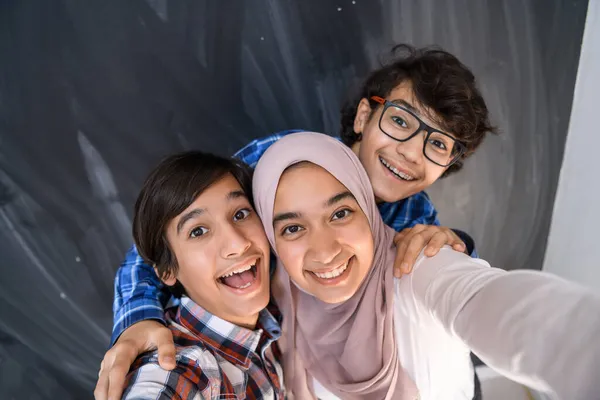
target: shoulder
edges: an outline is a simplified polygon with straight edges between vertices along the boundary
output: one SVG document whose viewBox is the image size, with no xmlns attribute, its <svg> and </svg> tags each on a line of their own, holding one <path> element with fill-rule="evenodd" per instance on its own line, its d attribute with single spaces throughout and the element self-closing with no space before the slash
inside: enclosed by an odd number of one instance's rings
<svg viewBox="0 0 600 400">
<path fill-rule="evenodd" d="M 384 221 L 388 225 L 398 232 L 406 228 L 414 227 L 416 224 L 431 225 L 440 225 L 437 216 L 437 212 L 431 200 L 425 191 L 421 191 L 406 198 L 393 203 L 383 203 L 379 204 L 379 210 Z"/>
<path fill-rule="evenodd" d="M 290 134 L 303 131 L 296 129 L 288 130 L 278 132 L 271 135 L 256 139 L 252 141 L 243 147 L 234 154 L 234 157 L 244 162 L 253 168 L 254 168 L 262 155 L 269 147 L 280 139 Z"/>
<path fill-rule="evenodd" d="M 396 298 L 400 299 L 399 304 L 403 307 L 402 302 L 412 305 L 413 311 L 419 314 L 427 314 L 435 316 L 439 321 L 449 321 L 454 317 L 481 287 L 482 283 L 506 273 L 506 271 L 491 267 L 485 260 L 475 259 L 463 253 L 456 251 L 445 245 L 434 257 L 426 257 L 421 253 L 414 265 L 412 273 L 396 280 Z"/>
<path fill-rule="evenodd" d="M 415 262 L 412 273 L 395 280 L 395 283 L 402 296 L 421 296 L 427 294 L 433 287 L 436 291 L 444 289 L 442 287 L 454 287 L 456 283 L 460 282 L 464 283 L 468 282 L 467 276 L 475 279 L 478 275 L 491 269 L 489 264 L 485 260 L 473 258 L 466 254 L 454 250 L 449 246 L 445 245 L 434 257 L 425 256 L 422 250 Z"/>
<path fill-rule="evenodd" d="M 177 347 L 176 366 L 172 371 L 166 371 L 159 366 L 157 352 L 148 353 L 138 358 L 133 365 L 127 377 L 127 386 L 122 399 L 157 398 L 162 395 L 167 398 L 196 400 L 206 398 L 212 398 L 213 393 L 219 393 L 221 385 L 221 375 L 217 358 L 203 346 Z"/>
</svg>

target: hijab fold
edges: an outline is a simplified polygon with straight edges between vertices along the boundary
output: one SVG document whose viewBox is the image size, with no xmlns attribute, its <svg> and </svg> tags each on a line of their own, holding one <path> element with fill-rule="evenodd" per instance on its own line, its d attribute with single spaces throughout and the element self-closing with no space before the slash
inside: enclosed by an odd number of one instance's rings
<svg viewBox="0 0 600 400">
<path fill-rule="evenodd" d="M 283 353 L 284 378 L 289 399 L 314 399 L 313 378 L 341 399 L 417 399 L 419 394 L 413 382 L 400 365 L 393 323 L 394 283 L 392 267 L 395 255 L 393 244 L 394 231 L 383 223 L 377 207 L 368 176 L 354 153 L 339 141 L 326 135 L 312 132 L 302 132 L 286 136 L 271 146 L 261 158 L 254 172 L 253 190 L 256 209 L 261 218 L 271 245 L 276 251 L 273 224 L 273 212 L 276 190 L 281 176 L 287 167 L 306 160 L 327 170 L 353 194 L 369 221 L 375 245 L 373 265 L 356 293 L 347 301 L 336 304 L 325 303 L 298 288 L 292 281 L 279 260 L 271 286 L 273 295 L 283 315 L 282 337 L 279 343 Z"/>
</svg>

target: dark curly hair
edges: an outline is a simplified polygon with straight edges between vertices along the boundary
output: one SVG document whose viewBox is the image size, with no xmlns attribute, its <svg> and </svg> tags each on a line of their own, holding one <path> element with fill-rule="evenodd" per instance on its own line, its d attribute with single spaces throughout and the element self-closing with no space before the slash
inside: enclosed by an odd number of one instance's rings
<svg viewBox="0 0 600 400">
<path fill-rule="evenodd" d="M 390 50 L 391 60 L 382 64 L 381 68 L 370 73 L 356 94 L 348 99 L 342 107 L 340 136 L 346 145 L 351 146 L 357 141 L 357 134 L 354 130 L 354 122 L 358 105 L 363 98 L 368 99 L 372 112 L 380 105 L 371 99 L 371 95 L 387 98 L 394 89 L 406 80 L 411 82 L 415 97 L 419 104 L 430 109 L 439 117 L 435 119 L 441 128 L 455 135 L 466 147 L 466 151 L 456 163 L 449 167 L 442 177 L 458 171 L 462 168 L 464 159 L 472 154 L 482 142 L 487 132 L 496 133 L 496 128 L 490 124 L 488 109 L 476 83 L 473 73 L 453 55 L 437 47 L 416 48 L 406 44 L 399 44 Z"/>
</svg>

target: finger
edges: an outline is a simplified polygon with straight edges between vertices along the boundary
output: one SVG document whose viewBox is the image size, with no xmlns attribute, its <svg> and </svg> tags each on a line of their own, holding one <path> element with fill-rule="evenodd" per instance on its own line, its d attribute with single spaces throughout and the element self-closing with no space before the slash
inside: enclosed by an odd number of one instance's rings
<svg viewBox="0 0 600 400">
<path fill-rule="evenodd" d="M 106 400 L 108 396 L 108 388 L 109 384 L 108 379 L 108 370 L 110 369 L 105 367 L 111 366 L 114 361 L 115 352 L 113 348 L 106 353 L 101 363 L 100 369 L 98 375 L 98 380 L 94 392 L 94 398 L 97 400 Z"/>
<path fill-rule="evenodd" d="M 411 229 L 412 228 L 407 228 L 399 232 L 398 232 L 394 235 L 394 239 L 393 241 L 395 245 L 397 245 L 406 238 L 409 233 L 410 235 Z"/>
<path fill-rule="evenodd" d="M 419 254 L 423 249 L 427 242 L 425 237 L 421 234 L 415 234 L 411 239 L 407 247 L 403 257 L 403 263 L 402 261 L 401 271 L 403 274 L 407 274 L 411 272 L 415 262 Z"/>
<path fill-rule="evenodd" d="M 105 362 L 104 358 L 101 362 L 100 369 L 98 372 L 98 377 L 100 377 L 103 371 L 105 363 Z"/>
<path fill-rule="evenodd" d="M 132 357 L 129 355 L 124 355 L 119 359 L 117 359 L 108 372 L 108 400 L 114 400 L 121 399 L 122 393 L 125 387 L 125 383 L 127 375 L 132 364 L 135 359 L 135 354 L 131 353 Z"/>
<path fill-rule="evenodd" d="M 416 224 L 412 229 L 413 233 L 419 233 L 432 227 L 433 226 L 421 224 Z M 436 226 L 435 228 L 437 228 Z"/>
<path fill-rule="evenodd" d="M 466 245 L 459 236 L 454 233 L 454 232 L 450 230 L 451 240 L 450 244 L 454 250 L 464 252 L 467 250 Z"/>
<path fill-rule="evenodd" d="M 99 372 L 99 376 L 94 392 L 94 396 L 95 400 L 107 400 L 108 390 L 108 375 L 105 370 L 101 368 Z"/>
<path fill-rule="evenodd" d="M 170 330 L 165 327 L 163 333 L 162 329 L 160 334 L 157 338 L 156 343 L 158 351 L 158 359 L 160 367 L 166 370 L 171 370 L 175 368 L 176 364 L 175 358 L 176 352 L 172 334 Z"/>
<path fill-rule="evenodd" d="M 401 272 L 409 267 L 404 265 L 404 258 L 409 241 L 405 239 L 400 242 L 397 245 L 396 257 L 394 261 L 394 277 L 399 278 L 404 274 Z"/>
<path fill-rule="evenodd" d="M 425 255 L 429 257 L 435 256 L 439 251 L 449 240 L 448 235 L 444 232 L 439 231 L 429 241 L 425 250 Z"/>
<path fill-rule="evenodd" d="M 452 245 L 452 248 L 457 251 L 462 252 L 466 252 L 466 246 L 462 243 L 456 243 Z"/>
</svg>

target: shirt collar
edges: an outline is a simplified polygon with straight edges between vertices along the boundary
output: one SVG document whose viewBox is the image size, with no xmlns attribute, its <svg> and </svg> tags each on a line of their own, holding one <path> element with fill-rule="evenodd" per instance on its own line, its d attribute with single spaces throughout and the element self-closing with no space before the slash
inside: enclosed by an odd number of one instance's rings
<svg viewBox="0 0 600 400">
<path fill-rule="evenodd" d="M 257 353 L 256 349 L 263 333 L 269 338 L 268 343 L 278 339 L 282 333 L 277 321 L 267 309 L 263 309 L 259 314 L 256 330 L 252 330 L 236 325 L 212 314 L 197 304 L 187 296 L 183 296 L 177 312 L 174 318 L 177 323 L 185 327 L 195 336 L 214 349 L 231 362 L 249 367 L 250 363 L 249 358 L 252 352 Z"/>
</svg>

